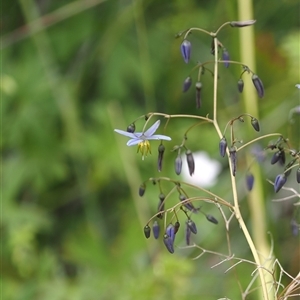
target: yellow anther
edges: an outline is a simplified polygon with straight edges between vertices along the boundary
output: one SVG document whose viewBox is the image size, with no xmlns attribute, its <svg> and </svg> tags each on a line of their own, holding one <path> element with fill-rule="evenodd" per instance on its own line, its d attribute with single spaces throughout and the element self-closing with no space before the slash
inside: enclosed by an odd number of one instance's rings
<svg viewBox="0 0 300 300">
<path fill-rule="evenodd" d="M 138 144 L 138 151 L 136 152 L 141 152 L 142 156 L 142 158 L 144 161 L 144 157 L 147 156 L 148 152 L 151 154 L 151 149 L 150 144 L 148 140 L 145 140 L 143 141 Z"/>
</svg>

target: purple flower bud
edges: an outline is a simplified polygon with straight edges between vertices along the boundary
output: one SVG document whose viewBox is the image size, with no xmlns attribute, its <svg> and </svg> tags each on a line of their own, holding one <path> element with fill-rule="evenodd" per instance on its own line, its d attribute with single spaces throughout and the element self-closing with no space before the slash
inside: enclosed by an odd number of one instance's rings
<svg viewBox="0 0 300 300">
<path fill-rule="evenodd" d="M 139 190 L 139 196 L 141 197 L 145 194 L 146 186 L 144 183 L 140 185 Z"/>
<path fill-rule="evenodd" d="M 155 220 L 153 223 L 152 229 L 153 233 L 155 239 L 158 239 L 159 237 L 160 231 L 160 227 L 157 221 Z"/>
<path fill-rule="evenodd" d="M 219 143 L 219 151 L 221 156 L 224 157 L 226 152 L 227 146 L 227 142 L 225 136 L 223 136 Z"/>
<path fill-rule="evenodd" d="M 191 231 L 190 227 L 186 225 L 186 229 L 185 233 L 186 243 L 188 245 L 190 245 L 190 241 Z"/>
<path fill-rule="evenodd" d="M 227 62 L 231 59 L 230 58 L 229 54 L 226 48 L 223 48 L 222 57 L 222 59 L 224 62 L 225 67 L 228 68 L 229 66 L 229 62 Z"/>
<path fill-rule="evenodd" d="M 193 204 L 190 202 L 186 202 L 185 204 L 184 202 L 184 207 L 185 207 L 189 210 L 195 213 L 198 212 L 199 208 L 195 208 Z M 186 195 L 180 194 L 179 197 L 180 201 L 184 201 L 188 199 L 184 196 Z"/>
<path fill-rule="evenodd" d="M 175 229 L 174 225 L 170 223 L 167 227 L 166 229 L 166 233 L 172 240 L 174 244 L 175 236 Z"/>
<path fill-rule="evenodd" d="M 284 166 L 286 160 L 286 156 L 284 150 L 282 150 L 280 154 L 279 160 L 279 164 L 282 166 Z"/>
<path fill-rule="evenodd" d="M 158 171 L 160 172 L 162 169 L 163 156 L 164 154 L 165 148 L 163 144 L 160 144 L 158 148 Z"/>
<path fill-rule="evenodd" d="M 146 225 L 144 228 L 144 234 L 147 239 L 150 237 L 151 233 L 151 227 L 150 229 L 149 225 Z"/>
<path fill-rule="evenodd" d="M 297 183 L 300 183 L 300 168 L 299 166 L 296 172 L 296 177 Z"/>
<path fill-rule="evenodd" d="M 247 20 L 245 21 L 234 21 L 230 22 L 230 26 L 233 27 L 243 27 L 252 25 L 257 21 L 255 20 Z"/>
<path fill-rule="evenodd" d="M 192 152 L 189 150 L 187 150 L 186 153 L 187 162 L 190 176 L 192 176 L 194 174 L 195 168 L 195 164 Z"/>
<path fill-rule="evenodd" d="M 188 40 L 184 40 L 181 45 L 181 51 L 183 58 L 186 64 L 187 63 L 188 63 L 190 59 L 191 51 L 191 44 Z"/>
<path fill-rule="evenodd" d="M 243 78 L 242 80 L 241 77 L 238 81 L 237 86 L 238 86 L 238 90 L 241 94 L 243 92 L 244 84 Z"/>
<path fill-rule="evenodd" d="M 174 225 L 175 231 L 175 235 L 177 233 L 180 227 L 180 224 L 177 220 Z"/>
<path fill-rule="evenodd" d="M 236 148 L 233 146 L 232 146 L 229 151 L 230 155 L 231 164 L 232 168 L 232 174 L 234 177 L 236 173 L 237 159 Z"/>
<path fill-rule="evenodd" d="M 132 133 L 136 132 L 135 131 L 135 125 L 136 124 L 132 123 L 127 127 L 127 132 Z"/>
<path fill-rule="evenodd" d="M 255 118 L 251 118 L 251 124 L 254 129 L 258 132 L 260 131 L 260 126 L 259 121 Z"/>
<path fill-rule="evenodd" d="M 279 161 L 280 157 L 281 150 L 280 150 L 276 152 L 275 152 L 272 157 L 271 159 L 271 163 L 272 165 L 277 163 Z"/>
<path fill-rule="evenodd" d="M 184 92 L 188 91 L 191 86 L 192 82 L 192 78 L 190 76 L 186 78 L 183 84 L 183 86 L 182 91 Z"/>
<path fill-rule="evenodd" d="M 166 235 L 165 233 L 164 238 L 163 240 L 166 247 L 168 251 L 172 254 L 174 253 L 174 250 L 173 241 L 169 235 L 167 233 Z"/>
<path fill-rule="evenodd" d="M 252 173 L 248 172 L 246 176 L 246 184 L 248 191 L 251 191 L 253 187 L 254 183 L 254 177 Z"/>
<path fill-rule="evenodd" d="M 182 159 L 180 155 L 180 153 L 175 160 L 175 173 L 178 175 L 180 175 L 182 168 Z"/>
<path fill-rule="evenodd" d="M 201 106 L 201 94 L 202 84 L 201 82 L 197 82 L 195 86 L 196 88 L 196 107 L 198 110 Z"/>
<path fill-rule="evenodd" d="M 255 74 L 253 74 L 252 77 L 252 81 L 257 91 L 259 98 L 262 98 L 264 95 L 264 87 L 262 82 L 260 78 Z"/>
<path fill-rule="evenodd" d="M 206 216 L 207 220 L 215 224 L 218 224 L 218 220 L 211 215 L 207 214 Z"/>
<path fill-rule="evenodd" d="M 286 182 L 287 180 L 287 176 L 286 178 L 285 174 L 280 174 L 275 178 L 274 189 L 276 194 L 283 186 Z"/>
<path fill-rule="evenodd" d="M 186 222 L 187 225 L 190 229 L 192 233 L 197 234 L 197 228 L 195 223 L 191 219 L 187 219 L 189 220 Z"/>
</svg>

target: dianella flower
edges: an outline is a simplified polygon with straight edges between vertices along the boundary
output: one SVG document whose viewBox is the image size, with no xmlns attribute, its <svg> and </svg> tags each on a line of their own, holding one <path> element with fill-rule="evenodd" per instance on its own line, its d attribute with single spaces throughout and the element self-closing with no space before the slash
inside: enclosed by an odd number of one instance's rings
<svg viewBox="0 0 300 300">
<path fill-rule="evenodd" d="M 163 140 L 170 141 L 171 139 L 170 137 L 163 135 L 156 135 L 154 134 L 160 125 L 160 120 L 158 120 L 147 130 L 144 132 L 137 132 L 133 133 L 117 129 L 113 130 L 116 132 L 120 134 L 130 138 L 131 139 L 127 142 L 127 146 L 131 146 L 138 145 L 138 152 L 141 152 L 143 161 L 145 156 L 147 156 L 148 152 L 151 154 L 151 149 L 150 145 L 149 140 Z"/>
<path fill-rule="evenodd" d="M 180 48 L 181 48 L 181 53 L 186 64 L 187 63 L 188 63 L 190 59 L 191 51 L 191 45 L 190 41 L 186 40 L 183 40 L 183 41 Z"/>
</svg>

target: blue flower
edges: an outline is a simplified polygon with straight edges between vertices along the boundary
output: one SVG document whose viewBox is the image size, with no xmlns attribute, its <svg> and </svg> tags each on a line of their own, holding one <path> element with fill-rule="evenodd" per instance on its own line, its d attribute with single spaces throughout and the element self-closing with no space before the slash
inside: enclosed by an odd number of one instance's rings
<svg viewBox="0 0 300 300">
<path fill-rule="evenodd" d="M 165 140 L 170 141 L 171 139 L 170 137 L 163 135 L 154 135 L 154 134 L 160 125 L 160 120 L 158 120 L 147 130 L 144 132 L 137 132 L 133 133 L 117 129 L 114 129 L 114 131 L 122 135 L 129 137 L 131 139 L 127 142 L 127 146 L 131 146 L 138 145 L 138 152 L 141 152 L 143 160 L 145 156 L 147 156 L 148 151 L 151 155 L 151 149 L 150 145 L 149 140 Z"/>
</svg>

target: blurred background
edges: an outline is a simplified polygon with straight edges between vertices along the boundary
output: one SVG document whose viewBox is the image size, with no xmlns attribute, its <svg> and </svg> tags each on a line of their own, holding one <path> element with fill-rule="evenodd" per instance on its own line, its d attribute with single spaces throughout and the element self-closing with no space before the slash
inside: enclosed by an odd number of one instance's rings
<svg viewBox="0 0 300 300">
<path fill-rule="evenodd" d="M 144 239 L 143 228 L 149 218 L 156 212 L 159 192 L 158 186 L 148 184 L 144 197 L 138 197 L 138 189 L 141 183 L 150 177 L 162 176 L 179 179 L 174 170 L 175 153 L 169 150 L 181 143 L 185 130 L 195 122 L 187 119 L 171 120 L 165 132 L 173 141 L 167 142 L 162 173 L 157 172 L 157 142 L 152 143 L 152 153 L 143 162 L 135 147 L 126 147 L 127 139 L 113 132 L 114 128 L 124 129 L 140 116 L 152 111 L 174 114 L 212 115 L 213 77 L 207 72 L 200 78 L 203 85 L 201 109 L 196 110 L 194 88 L 182 94 L 182 83 L 197 62 L 214 59 L 210 52 L 211 38 L 201 33 L 193 33 L 189 38 L 193 46 L 190 65 L 185 64 L 180 53 L 181 39 L 173 38 L 178 31 L 197 26 L 212 32 L 224 22 L 238 19 L 237 1 L 210 1 L 180 0 L 169 1 L 83 0 L 74 1 L 21 0 L 17 1 L 3 1 L 1 24 L 1 123 L 2 127 L 1 150 L 2 154 L 1 215 L 1 261 L 2 299 L 26 300 L 133 299 L 217 299 L 226 296 L 231 299 L 241 299 L 235 273 L 244 289 L 250 281 L 253 267 L 242 263 L 235 271 L 224 274 L 230 263 L 211 269 L 222 258 L 208 253 L 196 260 L 192 259 L 202 252 L 197 248 L 184 249 L 184 230 L 180 231 L 176 240 L 174 254 L 168 253 L 161 239 Z M 259 101 L 259 118 L 263 134 L 279 132 L 290 139 L 291 147 L 299 149 L 299 117 L 296 112 L 291 120 L 290 110 L 300 105 L 299 92 L 294 85 L 300 83 L 299 36 L 300 5 L 298 0 L 271 1 L 254 1 L 256 66 L 250 66 L 264 82 L 266 96 Z M 272 203 L 272 199 L 290 196 L 291 192 L 283 190 L 274 195 L 273 187 L 266 179 L 273 180 L 284 168 L 277 166 L 270 166 L 270 152 L 260 164 L 262 172 L 266 212 L 265 221 L 274 243 L 274 253 L 286 271 L 295 276 L 299 270 L 299 237 L 293 235 L 290 224 L 292 219 L 300 220 L 292 204 L 298 199 Z M 191 131 L 186 145 L 194 152 L 201 151 L 202 163 L 200 179 L 217 168 L 203 185 L 230 202 L 232 197 L 229 182 L 227 160 L 220 158 L 218 150 L 219 139 L 211 125 L 203 125 Z M 244 112 L 242 98 L 236 86 L 242 67 L 232 65 L 227 69 L 221 64 L 219 84 L 219 120 L 222 130 L 230 119 Z M 227 253 L 225 226 L 217 207 L 204 203 L 202 210 L 215 216 L 220 221 L 217 226 L 208 222 L 202 214 L 193 217 L 199 232 L 192 241 L 211 251 Z M 233 60 L 240 61 L 239 29 L 227 27 L 218 35 Z M 251 254 L 237 224 L 233 221 L 230 228 L 232 251 L 236 256 L 251 259 Z M 253 227 L 246 200 L 245 177 L 247 166 L 241 157 L 239 161 L 238 188 L 242 210 L 249 228 Z M 242 123 L 237 129 L 239 138 L 246 141 L 259 136 L 255 131 L 250 135 Z M 294 170 L 286 185 L 299 191 Z M 265 148 L 272 138 L 258 142 L 255 147 Z M 163 189 L 166 194 L 174 186 L 162 182 Z M 245 85 L 252 85 L 251 77 L 244 73 Z M 145 123 L 141 120 L 136 123 L 137 131 L 141 131 Z M 169 198 L 168 206 L 176 204 L 179 198 Z M 195 83 L 197 72 L 192 74 Z M 200 195 L 189 190 L 190 195 Z"/>
</svg>

